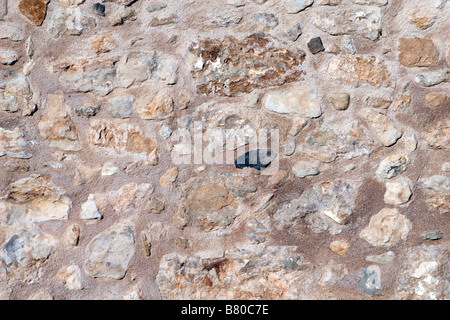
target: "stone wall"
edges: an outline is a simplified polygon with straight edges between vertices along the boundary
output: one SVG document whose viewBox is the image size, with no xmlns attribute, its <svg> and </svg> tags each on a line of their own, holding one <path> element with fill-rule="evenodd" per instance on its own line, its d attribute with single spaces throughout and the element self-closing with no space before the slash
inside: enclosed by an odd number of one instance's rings
<svg viewBox="0 0 450 320">
<path fill-rule="evenodd" d="M 450 3 L 445 0 L 116 0 L 0 0 L 0 298 L 8 299 L 449 299 L 450 123 L 450 42 Z M 247 142 L 244 138 L 264 129 L 277 133 L 278 141 L 271 134 L 272 162 L 267 168 L 236 168 L 233 162 Z M 232 162 L 191 161 L 196 152 L 190 143 L 180 143 L 180 133 L 200 132 L 205 140 L 200 152 L 208 151 L 207 142 L 225 135 L 238 144 L 219 143 L 220 150 L 231 151 Z M 193 163 L 174 161 L 179 156 Z"/>
</svg>

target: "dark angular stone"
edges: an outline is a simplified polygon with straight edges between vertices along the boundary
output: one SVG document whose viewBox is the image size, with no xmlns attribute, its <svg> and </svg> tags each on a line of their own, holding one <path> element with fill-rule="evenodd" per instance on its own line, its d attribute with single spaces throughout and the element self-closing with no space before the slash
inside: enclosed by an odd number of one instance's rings
<svg viewBox="0 0 450 320">
<path fill-rule="evenodd" d="M 93 9 L 95 13 L 101 16 L 105 16 L 105 5 L 104 5 L 100 3 L 96 3 L 94 4 L 93 5 Z"/>
<path fill-rule="evenodd" d="M 235 167 L 239 169 L 243 169 L 245 167 L 256 168 L 254 169 L 260 170 L 265 168 L 276 158 L 277 154 L 269 149 L 258 149 L 256 150 L 252 150 L 238 157 L 235 161 Z"/>
<path fill-rule="evenodd" d="M 317 37 L 310 40 L 307 45 L 312 54 L 316 54 L 325 50 L 322 41 L 320 37 Z"/>
</svg>

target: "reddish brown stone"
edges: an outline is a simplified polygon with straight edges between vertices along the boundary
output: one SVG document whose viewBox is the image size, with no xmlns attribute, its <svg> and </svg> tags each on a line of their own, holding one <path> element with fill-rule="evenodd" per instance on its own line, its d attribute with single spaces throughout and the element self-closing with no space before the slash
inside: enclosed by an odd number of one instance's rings
<svg viewBox="0 0 450 320">
<path fill-rule="evenodd" d="M 21 0 L 18 6 L 21 13 L 29 20 L 38 26 L 42 24 L 44 20 L 46 15 L 47 5 L 48 0 Z"/>
</svg>

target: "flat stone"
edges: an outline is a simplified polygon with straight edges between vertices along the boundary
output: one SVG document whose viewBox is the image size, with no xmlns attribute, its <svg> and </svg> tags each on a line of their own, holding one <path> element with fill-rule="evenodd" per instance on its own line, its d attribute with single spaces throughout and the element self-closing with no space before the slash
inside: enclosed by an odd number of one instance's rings
<svg viewBox="0 0 450 320">
<path fill-rule="evenodd" d="M 146 120 L 163 120 L 169 118 L 173 116 L 174 105 L 174 101 L 172 99 L 167 93 L 163 92 L 159 92 L 154 98 L 152 102 L 148 105 L 143 106 L 139 113 L 140 118 Z"/>
<path fill-rule="evenodd" d="M 435 210 L 441 213 L 446 213 L 450 212 L 450 204 L 449 200 L 450 194 L 450 178 L 440 175 L 436 175 L 422 180 L 423 186 L 427 195 L 426 201 L 428 205 L 431 209 Z"/>
<path fill-rule="evenodd" d="M 92 106 L 86 105 L 88 106 L 80 106 L 76 107 L 76 114 L 81 117 L 89 118 L 95 116 L 100 110 L 100 106 Z"/>
<path fill-rule="evenodd" d="M 240 247 L 232 247 L 224 251 L 197 252 L 187 255 L 172 253 L 163 256 L 160 263 L 156 281 L 160 292 L 163 299 L 189 299 L 195 291 L 196 299 L 255 299 L 263 293 L 265 299 L 287 299 L 300 298 L 306 296 L 300 292 L 299 287 L 308 288 L 311 284 L 312 265 L 295 251 L 298 247 L 292 246 L 247 245 Z M 183 265 L 193 266 L 181 273 Z M 272 281 L 272 274 L 276 274 L 277 281 Z M 247 261 L 247 266 L 241 263 Z"/>
<path fill-rule="evenodd" d="M 245 0 L 227 0 L 227 3 L 236 7 L 240 7 L 245 6 Z"/>
<path fill-rule="evenodd" d="M 349 106 L 350 102 L 350 95 L 347 93 L 335 93 L 329 96 L 331 97 L 329 98 L 330 102 L 336 110 L 341 111 L 347 110 Z"/>
<path fill-rule="evenodd" d="M 28 143 L 24 137 L 24 133 L 17 127 L 12 130 L 7 130 L 1 127 L 0 128 L 0 157 L 5 156 L 5 155 L 11 158 L 29 159 L 33 156 L 27 152 L 28 147 Z"/>
<path fill-rule="evenodd" d="M 165 206 L 164 202 L 161 200 L 157 198 L 151 198 L 148 202 L 145 208 L 146 208 L 146 211 L 153 214 L 159 214 L 164 210 Z"/>
<path fill-rule="evenodd" d="M 298 23 L 286 29 L 285 32 L 289 39 L 295 42 L 302 34 L 302 29 L 300 23 Z"/>
<path fill-rule="evenodd" d="M 330 245 L 330 250 L 334 253 L 338 255 L 345 255 L 350 247 L 350 244 L 344 241 L 333 241 Z"/>
<path fill-rule="evenodd" d="M 0 48 L 0 63 L 4 65 L 11 65 L 15 63 L 19 58 L 19 56 L 16 51 L 10 49 Z"/>
<path fill-rule="evenodd" d="M 367 84 L 376 88 L 392 86 L 392 78 L 386 64 L 381 60 L 374 57 L 355 55 L 348 55 L 346 56 L 333 58 L 328 67 L 327 72 L 331 78 L 340 80 L 344 83 L 350 84 L 356 87 L 360 86 L 362 84 Z"/>
<path fill-rule="evenodd" d="M 291 14 L 294 14 L 304 10 L 305 9 L 313 4 L 314 0 L 284 0 L 284 2 L 287 12 Z"/>
<path fill-rule="evenodd" d="M 94 278 L 103 278 L 122 279 L 125 275 L 131 259 L 135 253 L 134 236 L 134 227 L 127 225 L 117 225 L 117 226 L 94 237 L 92 241 L 88 245 L 86 249 L 86 255 L 84 267 L 84 271 L 90 276 Z"/>
<path fill-rule="evenodd" d="M 396 254 L 392 251 L 389 251 L 379 255 L 368 256 L 364 259 L 367 261 L 379 264 L 388 264 L 393 262 L 395 258 Z"/>
<path fill-rule="evenodd" d="M 178 212 L 174 218 L 180 221 L 176 223 L 181 226 L 189 224 L 197 227 L 206 232 L 231 225 L 236 216 L 237 200 L 225 185 L 226 178 L 216 174 L 209 176 L 199 175 L 190 179 L 182 186 L 183 192 L 183 200 Z"/>
<path fill-rule="evenodd" d="M 238 13 L 227 13 L 225 14 L 220 16 L 212 20 L 211 22 L 218 27 L 228 27 L 231 25 L 240 23 L 243 17 L 242 14 Z"/>
<path fill-rule="evenodd" d="M 430 107 L 433 108 L 438 108 L 442 106 L 446 103 L 447 99 L 447 94 L 442 92 L 434 92 L 427 94 L 425 98 L 425 104 Z"/>
<path fill-rule="evenodd" d="M 34 226 L 29 229 L 21 229 L 11 236 L 4 246 L 2 252 L 2 259 L 7 266 L 13 268 L 23 267 L 24 268 L 28 268 L 36 264 L 42 263 L 50 258 L 56 248 L 57 242 L 52 236 L 43 232 L 38 227 Z"/>
<path fill-rule="evenodd" d="M 112 34 L 106 34 L 104 35 L 100 35 L 94 36 L 96 37 L 91 40 L 91 46 L 93 51 L 98 54 L 102 53 L 106 53 L 109 52 L 116 47 L 116 42 Z"/>
<path fill-rule="evenodd" d="M 76 36 L 80 35 L 87 30 L 95 28 L 97 24 L 96 20 L 94 17 L 87 15 L 78 7 L 74 8 L 66 9 L 61 6 L 57 6 L 51 13 L 49 20 L 47 30 L 52 37 L 57 38 L 65 35 Z"/>
<path fill-rule="evenodd" d="M 385 208 L 375 215 L 371 217 L 369 224 L 366 228 L 361 231 L 360 237 L 374 246 L 382 246 L 389 247 L 395 245 L 401 240 L 405 240 L 411 230 L 412 226 L 411 222 L 403 215 L 399 213 L 398 209 Z"/>
<path fill-rule="evenodd" d="M 279 23 L 279 20 L 274 14 L 270 13 L 258 13 L 254 15 L 253 14 L 253 19 L 256 23 L 256 31 L 262 33 L 267 32 L 277 27 Z"/>
<path fill-rule="evenodd" d="M 284 146 L 283 151 L 284 155 L 289 156 L 293 155 L 295 153 L 296 147 L 296 140 L 294 139 L 290 139 L 286 145 Z"/>
<path fill-rule="evenodd" d="M 282 114 L 293 114 L 297 116 L 311 118 L 316 118 L 321 116 L 322 112 L 319 100 L 317 89 L 310 89 L 299 87 L 298 87 L 287 90 L 279 91 L 268 93 L 265 98 L 264 105 L 267 110 L 273 111 Z"/>
<path fill-rule="evenodd" d="M 81 272 L 80 268 L 76 265 L 70 265 L 60 269 L 55 277 L 59 280 L 65 285 L 67 289 L 72 290 L 81 290 L 84 288 L 81 282 Z"/>
<path fill-rule="evenodd" d="M 193 68 L 192 75 L 196 80 L 197 92 L 201 94 L 212 94 L 222 96 L 234 96 L 245 93 L 249 93 L 255 90 L 272 86 L 278 86 L 288 83 L 301 80 L 303 73 L 302 65 L 305 55 L 303 51 L 292 52 L 276 44 L 262 35 L 255 34 L 241 40 L 227 36 L 223 41 L 207 39 L 195 43 L 190 46 L 191 59 Z M 255 47 L 259 48 L 256 52 Z"/>
<path fill-rule="evenodd" d="M 381 25 L 381 12 L 379 8 L 367 7 L 359 10 L 335 9 L 336 8 L 317 10 L 312 19 L 315 26 L 321 30 L 334 36 L 343 35 L 360 35 L 374 41 L 380 37 L 382 28 Z"/>
<path fill-rule="evenodd" d="M 385 147 L 389 147 L 394 145 L 401 138 L 403 134 L 402 132 L 398 130 L 394 123 L 389 117 L 382 114 L 369 111 L 365 113 L 364 117 L 367 122 L 373 131 L 380 141 Z"/>
<path fill-rule="evenodd" d="M 49 146 L 59 148 L 66 151 L 79 151 L 82 149 L 82 145 L 78 137 L 78 134 L 75 125 L 69 115 L 68 111 L 69 107 L 65 105 L 63 93 L 56 93 L 48 96 L 45 110 L 38 125 L 39 132 L 42 138 L 49 141 Z"/>
<path fill-rule="evenodd" d="M 39 27 L 43 22 L 46 16 L 47 6 L 48 0 L 21 0 L 18 6 L 19 10 L 25 17 Z"/>
<path fill-rule="evenodd" d="M 2 28 L 0 28 L 0 39 L 9 39 L 13 41 L 21 41 L 26 39 L 26 35 L 25 30 L 22 25 L 16 22 L 2 22 Z"/>
<path fill-rule="evenodd" d="M 395 177 L 399 175 L 405 171 L 408 167 L 410 163 L 409 157 L 405 155 L 399 154 L 395 154 L 385 158 L 380 164 L 375 174 L 381 179 L 390 179 Z"/>
<path fill-rule="evenodd" d="M 379 267 L 380 266 L 372 265 L 371 266 L 362 268 L 362 273 L 361 277 L 359 281 L 359 287 L 362 292 L 368 296 L 371 297 L 378 295 L 381 291 L 382 288 L 381 283 L 381 271 Z"/>
<path fill-rule="evenodd" d="M 438 240 L 442 238 L 443 237 L 443 233 L 440 231 L 426 231 L 421 234 L 422 239 L 427 240 Z"/>
<path fill-rule="evenodd" d="M 67 220 L 72 204 L 71 199 L 66 196 L 64 191 L 53 183 L 49 178 L 41 176 L 37 174 L 31 174 L 30 176 L 16 181 L 9 185 L 7 198 L 13 201 L 13 207 L 25 214 L 29 220 L 37 222 L 55 220 Z"/>
<path fill-rule="evenodd" d="M 430 87 L 438 85 L 449 80 L 450 71 L 443 69 L 445 70 L 441 70 L 432 72 L 425 74 L 420 74 L 416 76 L 414 80 L 416 84 L 417 84 L 424 87 Z"/>
<path fill-rule="evenodd" d="M 122 25 L 127 21 L 133 21 L 137 19 L 135 9 L 130 7 L 121 7 L 117 9 L 117 11 L 112 14 L 109 19 L 111 26 L 117 26 Z"/>
<path fill-rule="evenodd" d="M 150 157 L 153 153 L 157 153 L 157 145 L 155 141 L 147 137 L 139 126 L 123 123 L 117 126 L 112 123 L 98 120 L 91 121 L 90 143 L 95 146 L 113 150 L 118 154 L 122 154 L 131 153 L 140 154 L 146 157 Z"/>
<path fill-rule="evenodd" d="M 435 300 L 447 298 L 447 290 L 445 270 L 445 266 L 448 262 L 448 246 L 444 245 L 431 245 L 427 243 L 420 246 L 407 248 L 405 259 L 401 267 L 400 276 L 398 282 L 400 284 L 397 291 L 401 298 L 412 300 Z"/>
<path fill-rule="evenodd" d="M 102 166 L 101 175 L 102 176 L 111 176 L 116 174 L 120 172 L 120 169 L 116 166 L 109 162 L 107 162 Z"/>
<path fill-rule="evenodd" d="M 386 191 L 384 195 L 384 200 L 386 204 L 395 206 L 404 204 L 408 202 L 412 196 L 412 192 L 408 182 L 405 180 L 400 180 L 395 182 L 386 182 Z"/>
<path fill-rule="evenodd" d="M 114 118 L 119 118 L 121 119 L 130 118 L 132 114 L 134 101 L 134 97 L 132 96 L 121 96 L 111 99 L 109 99 L 108 102 L 110 106 L 110 115 Z"/>
<path fill-rule="evenodd" d="M 88 92 L 92 92 L 101 96 L 105 96 L 115 89 L 118 86 L 117 71 L 113 61 L 109 59 L 99 59 L 83 60 L 76 60 L 75 62 L 59 61 L 54 65 L 53 70 L 58 76 L 59 83 L 68 91 L 85 93 Z"/>
<path fill-rule="evenodd" d="M 316 54 L 320 52 L 325 51 L 322 41 L 320 37 L 315 37 L 317 38 L 312 38 L 307 44 L 307 45 L 309 49 L 312 54 Z"/>
<path fill-rule="evenodd" d="M 163 26 L 167 25 L 174 24 L 178 23 L 179 18 L 178 17 L 176 14 L 172 14 L 168 16 L 163 18 L 156 17 L 152 19 L 149 23 L 149 27 L 154 27 Z"/>
<path fill-rule="evenodd" d="M 419 38 L 399 38 L 399 60 L 402 65 L 409 67 L 429 67 L 434 65 L 438 62 L 439 56 L 439 52 L 434 44 L 433 40 L 429 39 Z"/>
<path fill-rule="evenodd" d="M 347 268 L 344 264 L 340 264 L 336 263 L 333 259 L 327 265 L 323 267 L 323 269 L 321 277 L 319 281 L 319 285 L 323 286 L 328 285 L 332 285 L 336 283 L 347 276 L 349 272 Z"/>
<path fill-rule="evenodd" d="M 319 174 L 320 170 L 318 169 L 318 165 L 316 164 L 311 163 L 311 162 L 300 161 L 295 163 L 292 169 L 292 173 L 294 173 L 297 177 L 302 178 L 304 178 L 308 176 L 314 176 Z"/>
<path fill-rule="evenodd" d="M 161 186 L 168 186 L 175 182 L 178 176 L 179 171 L 177 167 L 173 167 L 173 168 L 168 169 L 161 177 L 159 181 Z"/>
<path fill-rule="evenodd" d="M 438 149 L 436 150 L 442 149 L 447 150 L 445 149 L 450 149 L 450 126 L 448 125 L 439 125 L 439 126 L 426 134 L 425 139 L 429 146 L 433 149 Z"/>
<path fill-rule="evenodd" d="M 147 11 L 151 13 L 154 12 L 159 11 L 167 7 L 167 4 L 163 3 L 158 3 L 150 5 L 147 9 Z"/>
</svg>

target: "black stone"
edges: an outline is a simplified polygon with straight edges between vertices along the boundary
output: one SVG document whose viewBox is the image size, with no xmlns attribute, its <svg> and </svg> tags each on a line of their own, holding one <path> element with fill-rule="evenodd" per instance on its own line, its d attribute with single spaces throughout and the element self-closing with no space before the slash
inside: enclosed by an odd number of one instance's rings
<svg viewBox="0 0 450 320">
<path fill-rule="evenodd" d="M 93 5 L 93 9 L 95 13 L 101 16 L 105 16 L 105 5 L 104 5 L 100 3 L 96 3 L 94 4 Z"/>
<path fill-rule="evenodd" d="M 235 168 L 242 169 L 246 167 L 254 168 L 260 170 L 265 168 L 277 157 L 276 153 L 268 149 L 255 149 L 257 150 L 252 150 L 238 157 L 235 161 Z"/>
<path fill-rule="evenodd" d="M 325 50 L 322 41 L 320 37 L 317 37 L 310 40 L 307 45 L 312 54 L 316 54 Z"/>
</svg>

